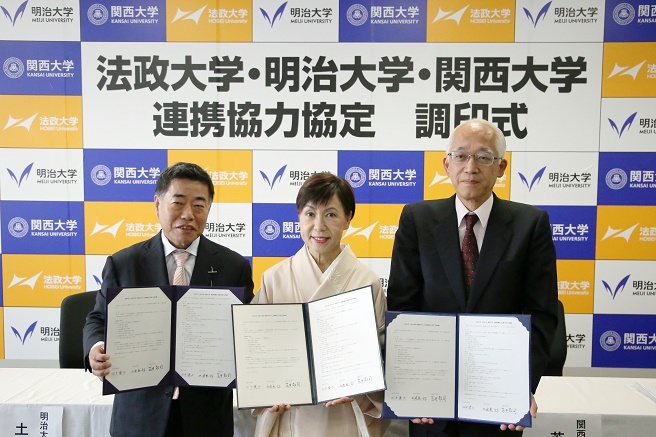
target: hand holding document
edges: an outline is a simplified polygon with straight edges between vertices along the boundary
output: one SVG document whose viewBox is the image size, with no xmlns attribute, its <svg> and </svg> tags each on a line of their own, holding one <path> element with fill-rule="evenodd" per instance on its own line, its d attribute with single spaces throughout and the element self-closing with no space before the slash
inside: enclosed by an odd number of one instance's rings
<svg viewBox="0 0 656 437">
<path fill-rule="evenodd" d="M 209 287 L 164 286 L 160 287 L 114 288 L 108 289 L 105 350 L 111 357 L 112 368 L 103 383 L 103 395 L 161 385 L 226 387 L 234 382 L 235 376 L 232 334 L 231 305 L 242 303 L 244 289 L 240 287 Z"/>
<path fill-rule="evenodd" d="M 389 418 L 430 418 L 531 426 L 530 410 L 531 400 L 529 366 L 530 328 L 530 316 L 516 315 L 487 315 L 465 314 L 458 315 L 419 313 L 388 312 L 386 319 L 386 378 L 387 386 L 383 416 Z"/>
<path fill-rule="evenodd" d="M 233 315 L 237 380 L 237 396 L 239 408 L 253 408 L 284 404 L 295 405 L 312 404 L 385 389 L 371 285 L 362 288 L 308 303 L 233 306 Z"/>
</svg>

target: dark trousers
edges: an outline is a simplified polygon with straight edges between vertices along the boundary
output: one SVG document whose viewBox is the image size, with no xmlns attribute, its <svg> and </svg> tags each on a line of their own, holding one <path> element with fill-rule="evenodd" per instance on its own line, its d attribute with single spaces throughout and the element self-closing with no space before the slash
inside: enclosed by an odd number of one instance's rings
<svg viewBox="0 0 656 437">
<path fill-rule="evenodd" d="M 418 425 L 411 423 L 409 424 L 410 436 L 413 437 L 521 437 L 523 433 L 518 431 L 501 431 L 498 425 L 494 425 L 460 421 L 449 421 L 447 422 L 441 421 L 431 425 Z"/>
<path fill-rule="evenodd" d="M 167 425 L 164 437 L 184 437 L 184 433 L 183 429 L 181 413 L 180 402 L 177 400 L 173 400 L 171 403 L 171 407 L 167 423 Z"/>
</svg>

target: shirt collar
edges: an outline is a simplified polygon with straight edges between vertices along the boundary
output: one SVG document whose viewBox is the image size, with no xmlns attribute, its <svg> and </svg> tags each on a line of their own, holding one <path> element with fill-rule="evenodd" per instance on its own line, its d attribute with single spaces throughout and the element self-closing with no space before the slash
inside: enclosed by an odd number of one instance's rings
<svg viewBox="0 0 656 437">
<path fill-rule="evenodd" d="M 477 210 L 473 211 L 478 217 L 482 227 L 486 229 L 490 215 L 493 203 L 494 197 L 492 194 Z M 464 205 L 457 195 L 455 197 L 455 204 L 457 216 L 458 224 L 460 226 L 462 225 L 464 217 L 470 212 Z"/>
<path fill-rule="evenodd" d="M 167 258 L 173 251 L 180 250 L 172 245 L 165 236 L 163 232 L 161 232 L 161 237 L 164 248 L 164 253 Z M 184 250 L 192 255 L 197 256 L 198 249 L 200 238 L 199 236 Z"/>
</svg>

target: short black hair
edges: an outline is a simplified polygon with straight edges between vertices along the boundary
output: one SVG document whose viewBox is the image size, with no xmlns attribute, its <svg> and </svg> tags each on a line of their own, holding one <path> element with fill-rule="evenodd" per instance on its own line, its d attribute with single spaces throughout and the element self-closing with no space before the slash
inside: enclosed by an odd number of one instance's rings
<svg viewBox="0 0 656 437">
<path fill-rule="evenodd" d="M 312 175 L 305 181 L 299 190 L 296 200 L 296 207 L 299 214 L 306 205 L 311 202 L 317 205 L 326 205 L 336 194 L 346 214 L 352 219 L 355 213 L 355 194 L 349 182 L 342 178 L 328 172 L 320 172 Z"/>
<path fill-rule="evenodd" d="M 214 195 L 214 185 L 208 173 L 202 168 L 196 164 L 185 162 L 177 162 L 164 170 L 160 175 L 156 184 L 155 194 L 159 197 L 163 196 L 168 190 L 173 179 L 186 179 L 203 183 L 208 186 L 209 197 L 208 201 L 212 202 Z"/>
</svg>

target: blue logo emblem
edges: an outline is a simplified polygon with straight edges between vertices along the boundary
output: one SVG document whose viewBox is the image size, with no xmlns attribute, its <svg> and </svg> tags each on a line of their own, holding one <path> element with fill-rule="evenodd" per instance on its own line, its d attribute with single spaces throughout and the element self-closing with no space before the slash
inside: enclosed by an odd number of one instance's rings
<svg viewBox="0 0 656 437">
<path fill-rule="evenodd" d="M 614 8 L 613 13 L 613 18 L 616 23 L 620 25 L 625 25 L 630 24 L 633 20 L 635 16 L 635 9 L 631 4 L 627 3 L 621 3 Z"/>
<path fill-rule="evenodd" d="M 91 173 L 91 178 L 93 182 L 97 185 L 102 186 L 107 185 L 111 181 L 112 175 L 111 170 L 107 166 L 103 165 L 97 165 L 92 168 Z"/>
<path fill-rule="evenodd" d="M 285 2 L 277 9 L 272 19 L 264 8 L 260 8 L 260 10 L 263 16 L 269 23 L 272 28 L 276 21 L 276 20 L 280 18 L 282 15 L 287 4 L 287 2 Z"/>
<path fill-rule="evenodd" d="M 275 240 L 280 234 L 280 225 L 274 220 L 270 219 L 263 221 L 259 228 L 259 230 L 261 237 L 268 241 Z"/>
<path fill-rule="evenodd" d="M 98 287 L 101 287 L 102 283 L 102 281 L 98 276 L 94 275 L 92 275 L 94 280 Z"/>
<path fill-rule="evenodd" d="M 360 167 L 351 167 L 346 171 L 345 175 L 345 179 L 350 183 L 353 188 L 358 188 L 362 186 L 366 181 L 366 174 L 364 170 Z"/>
<path fill-rule="evenodd" d="M 10 12 L 4 7 L 0 6 L 4 14 L 9 20 L 12 24 L 12 26 L 15 26 L 17 20 L 22 17 L 25 11 L 27 6 L 28 0 L 27 0 L 21 4 L 16 11 L 13 17 L 12 16 Z"/>
<path fill-rule="evenodd" d="M 18 187 L 20 187 L 24 179 L 27 179 L 30 173 L 33 163 L 31 163 L 23 170 L 20 176 L 20 178 L 17 177 L 11 169 L 7 168 L 7 171 L 12 179 L 17 183 Z"/>
<path fill-rule="evenodd" d="M 368 17 L 368 11 L 363 5 L 359 4 L 355 4 L 348 8 L 346 15 L 347 19 L 351 25 L 356 26 L 361 26 L 367 21 Z"/>
<path fill-rule="evenodd" d="M 261 175 L 270 187 L 271 191 L 272 190 L 275 184 L 283 178 L 284 172 L 286 168 L 286 165 L 285 165 L 279 169 L 271 181 L 268 176 L 264 172 L 260 170 Z"/>
<path fill-rule="evenodd" d="M 8 225 L 8 229 L 11 235 L 16 238 L 21 238 L 28 234 L 29 228 L 27 221 L 21 217 L 15 217 L 10 220 Z"/>
<path fill-rule="evenodd" d="M 24 71 L 24 67 L 23 62 L 19 59 L 15 57 L 7 58 L 3 64 L 3 70 L 7 77 L 14 79 L 21 77 Z"/>
<path fill-rule="evenodd" d="M 628 275 L 622 279 L 617 285 L 614 290 L 612 288 L 607 282 L 602 280 L 604 287 L 611 295 L 613 299 L 614 300 L 617 294 L 623 290 L 627 283 L 630 276 L 631 275 Z"/>
<path fill-rule="evenodd" d="M 600 345 L 605 351 L 611 352 L 617 350 L 621 345 L 621 336 L 616 332 L 611 330 L 603 333 L 600 337 Z"/>
<path fill-rule="evenodd" d="M 31 337 L 34 331 L 37 324 L 37 320 L 29 326 L 23 335 L 22 337 L 20 333 L 19 333 L 17 329 L 12 326 L 11 328 L 14 333 L 19 340 L 21 341 L 22 345 L 24 345 L 27 338 Z"/>
<path fill-rule="evenodd" d="M 521 180 L 526 186 L 530 192 L 535 184 L 539 183 L 540 180 L 544 173 L 546 169 L 546 165 L 536 173 L 533 177 L 530 183 L 530 185 L 526 177 L 520 172 L 518 173 Z"/>
<path fill-rule="evenodd" d="M 531 22 L 535 28 L 541 18 L 544 19 L 552 2 L 551 1 L 542 7 L 542 8 L 538 13 L 536 17 L 534 18 L 531 13 L 527 8 L 523 8 L 524 11 L 527 17 Z"/>
<path fill-rule="evenodd" d="M 605 180 L 608 187 L 614 190 L 618 190 L 623 188 L 627 184 L 628 178 L 626 172 L 620 168 L 614 168 L 609 170 L 606 176 Z"/>
<path fill-rule="evenodd" d="M 90 22 L 94 25 L 102 25 L 107 21 L 109 17 L 109 13 L 107 9 L 104 5 L 98 3 L 90 6 L 87 12 L 87 16 Z"/>
<path fill-rule="evenodd" d="M 637 112 L 635 112 L 626 119 L 620 129 L 615 122 L 615 121 L 610 118 L 608 118 L 608 120 L 611 126 L 616 132 L 617 134 L 620 139 L 622 135 L 625 130 L 626 129 L 630 128 L 637 114 Z"/>
</svg>

